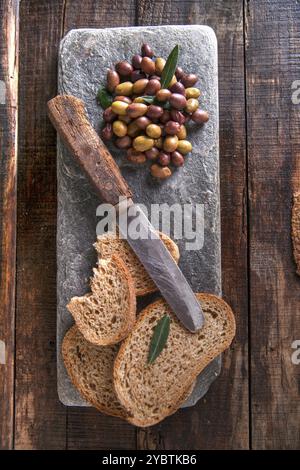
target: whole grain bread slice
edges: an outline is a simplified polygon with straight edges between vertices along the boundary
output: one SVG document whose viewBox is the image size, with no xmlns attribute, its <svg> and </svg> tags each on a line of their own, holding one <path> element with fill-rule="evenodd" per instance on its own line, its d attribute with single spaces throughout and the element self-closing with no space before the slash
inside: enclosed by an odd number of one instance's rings
<svg viewBox="0 0 300 470">
<path fill-rule="evenodd" d="M 85 338 L 92 343 L 98 345 L 105 345 L 114 344 L 120 341 L 127 336 L 134 324 L 136 315 L 136 300 L 133 280 L 129 271 L 122 259 L 118 255 L 113 255 L 109 258 L 99 260 L 98 266 L 93 271 L 94 274 L 91 280 L 91 292 L 81 297 L 73 297 L 67 306 L 68 309 L 73 316 L 78 328 Z"/>
<path fill-rule="evenodd" d="M 83 398 L 100 411 L 106 414 L 126 419 L 129 414 L 120 403 L 114 391 L 113 378 L 113 365 L 119 347 L 117 344 L 108 346 L 96 346 L 87 341 L 78 329 L 75 324 L 65 335 L 62 345 L 62 355 L 66 369 L 73 384 L 78 390 Z"/>
<path fill-rule="evenodd" d="M 114 370 L 114 383 L 116 393 L 121 403 L 129 413 L 128 419 L 131 423 L 141 427 L 152 426 L 177 410 L 185 399 L 187 386 L 193 382 L 198 374 L 217 356 L 229 346 L 235 334 L 235 321 L 233 313 L 229 306 L 221 299 L 211 294 L 197 294 L 197 298 L 201 303 L 205 317 L 205 326 L 196 333 L 192 333 L 185 329 L 179 322 L 164 300 L 158 300 L 144 309 L 141 313 L 132 331 L 122 344 L 115 361 Z M 150 342 L 154 328 L 159 320 L 166 314 L 170 316 L 171 321 L 169 336 L 165 347 L 152 365 L 147 364 Z"/>
<path fill-rule="evenodd" d="M 118 233 L 109 232 L 97 237 L 97 241 L 94 246 L 100 258 L 105 258 L 109 257 L 114 253 L 118 254 L 123 259 L 131 274 L 134 282 L 136 294 L 138 296 L 143 296 L 156 291 L 157 289 L 155 284 L 149 276 L 141 263 L 131 248 L 127 241 L 119 237 Z M 180 255 L 178 247 L 175 242 L 162 232 L 159 232 L 160 237 L 166 246 L 173 258 L 178 263 Z"/>
<path fill-rule="evenodd" d="M 114 389 L 113 378 L 113 369 L 114 363 L 119 347 L 117 344 L 108 346 L 98 346 L 94 345 L 85 339 L 75 324 L 65 335 L 62 345 L 62 353 L 65 366 L 69 376 L 73 384 L 85 400 L 100 411 L 106 414 L 127 420 L 130 418 L 128 412 L 121 404 L 118 399 Z M 186 391 L 186 400 L 194 388 L 194 382 Z"/>
</svg>

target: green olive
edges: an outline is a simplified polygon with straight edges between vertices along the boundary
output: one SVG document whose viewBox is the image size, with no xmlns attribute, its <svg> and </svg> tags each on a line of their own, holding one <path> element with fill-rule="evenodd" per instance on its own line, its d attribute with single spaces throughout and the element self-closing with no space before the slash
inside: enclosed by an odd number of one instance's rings
<svg viewBox="0 0 300 470">
<path fill-rule="evenodd" d="M 144 115 L 147 112 L 148 108 L 146 104 L 140 103 L 133 103 L 129 105 L 126 111 L 128 116 L 129 116 L 132 118 L 137 118 Z"/>
<path fill-rule="evenodd" d="M 198 88 L 192 87 L 188 87 L 190 88 L 186 88 L 185 93 L 186 91 L 186 97 L 187 99 L 194 98 L 198 98 L 200 95 L 200 90 Z"/>
<path fill-rule="evenodd" d="M 178 132 L 176 134 L 179 140 L 183 140 L 186 139 L 187 135 L 187 131 L 185 126 L 183 125 L 181 125 Z"/>
<path fill-rule="evenodd" d="M 155 61 L 155 72 L 159 75 L 161 74 L 166 62 L 166 60 L 160 57 L 158 57 Z"/>
<path fill-rule="evenodd" d="M 128 81 L 126 82 L 120 83 L 120 84 L 116 86 L 115 91 L 116 94 L 119 95 L 129 96 L 132 94 L 133 90 L 133 83 Z"/>
<path fill-rule="evenodd" d="M 146 87 L 149 81 L 148 79 L 144 78 L 145 79 L 140 79 L 135 82 L 132 89 L 134 94 L 143 94 Z"/>
<path fill-rule="evenodd" d="M 113 132 L 116 136 L 120 137 L 124 137 L 127 133 L 127 126 L 124 122 L 117 120 L 113 122 Z"/>
<path fill-rule="evenodd" d="M 199 107 L 199 103 L 197 99 L 193 98 L 189 98 L 186 103 L 185 110 L 189 113 L 193 113 Z"/>
<path fill-rule="evenodd" d="M 184 155 L 192 151 L 192 145 L 189 141 L 185 140 L 179 140 L 178 143 L 177 147 L 177 151 Z"/>
<path fill-rule="evenodd" d="M 120 115 L 126 115 L 126 112 L 128 105 L 129 104 L 122 101 L 114 101 L 111 105 L 112 110 L 115 114 Z"/>
<path fill-rule="evenodd" d="M 141 136 L 139 136 L 134 139 L 133 144 L 134 149 L 141 152 L 144 152 L 151 149 L 154 145 L 154 140 L 150 138 L 143 135 Z"/>
<path fill-rule="evenodd" d="M 162 131 L 160 127 L 161 126 L 159 126 L 155 124 L 149 124 L 146 129 L 146 134 L 150 137 L 154 139 L 158 139 L 161 135 Z"/>
<path fill-rule="evenodd" d="M 159 148 L 157 149 L 162 149 L 163 145 L 163 141 L 161 137 L 157 139 L 155 139 L 154 143 L 155 147 Z"/>
<path fill-rule="evenodd" d="M 176 150 L 178 145 L 178 137 L 176 136 L 167 136 L 164 140 L 163 145 L 163 149 L 167 152 L 172 152 Z"/>
</svg>

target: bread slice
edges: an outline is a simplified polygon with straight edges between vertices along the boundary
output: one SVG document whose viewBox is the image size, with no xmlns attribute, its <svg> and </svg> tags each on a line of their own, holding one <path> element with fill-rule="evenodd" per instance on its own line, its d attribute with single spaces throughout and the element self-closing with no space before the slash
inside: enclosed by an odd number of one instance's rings
<svg viewBox="0 0 300 470">
<path fill-rule="evenodd" d="M 92 344 L 85 339 L 75 324 L 65 335 L 62 345 L 62 353 L 65 366 L 69 376 L 72 382 L 83 398 L 100 411 L 106 414 L 128 420 L 129 416 L 128 412 L 121 404 L 118 399 L 114 389 L 113 378 L 113 368 L 119 345 L 101 346 L 97 346 Z M 186 391 L 186 399 L 192 393 L 195 382 Z"/>
<path fill-rule="evenodd" d="M 136 296 L 143 296 L 150 293 L 155 292 L 157 288 L 126 240 L 119 238 L 118 234 L 115 235 L 113 232 L 109 232 L 103 235 L 97 237 L 97 241 L 94 246 L 98 254 L 101 258 L 105 258 L 109 257 L 114 253 L 118 254 L 123 259 L 131 274 L 134 281 Z M 165 244 L 170 253 L 176 262 L 177 264 L 180 258 L 178 247 L 175 242 L 166 235 L 161 232 L 159 232 L 160 237 Z"/>
<path fill-rule="evenodd" d="M 129 412 L 128 420 L 133 424 L 143 427 L 154 425 L 176 411 L 185 400 L 187 387 L 195 380 L 197 375 L 217 356 L 229 346 L 235 334 L 235 322 L 233 313 L 229 306 L 221 299 L 211 294 L 197 294 L 197 298 L 201 303 L 205 317 L 205 326 L 196 333 L 192 333 L 185 329 L 179 322 L 164 300 L 158 300 L 144 309 L 141 313 L 132 331 L 122 344 L 116 359 L 114 369 L 114 383 L 116 393 L 121 403 Z M 151 365 L 147 364 L 150 342 L 154 328 L 160 318 L 167 314 L 171 317 L 170 333 L 165 347 L 162 352 Z"/>
<path fill-rule="evenodd" d="M 120 341 L 127 336 L 134 324 L 136 315 L 136 300 L 133 279 L 123 260 L 116 255 L 112 255 L 110 258 L 99 260 L 98 267 L 93 269 L 94 275 L 91 281 L 91 293 L 85 295 L 81 297 L 73 297 L 67 306 L 68 309 L 73 316 L 78 328 L 85 338 L 92 343 L 98 345 L 105 345 L 114 344 Z"/>
<path fill-rule="evenodd" d="M 62 345 L 62 353 L 65 366 L 73 385 L 77 388 L 83 398 L 100 411 L 106 414 L 126 419 L 128 414 L 119 401 L 114 391 L 113 378 L 113 365 L 119 347 L 118 345 L 104 346 L 97 346 L 92 344 L 85 339 L 75 324 L 65 335 Z"/>
</svg>

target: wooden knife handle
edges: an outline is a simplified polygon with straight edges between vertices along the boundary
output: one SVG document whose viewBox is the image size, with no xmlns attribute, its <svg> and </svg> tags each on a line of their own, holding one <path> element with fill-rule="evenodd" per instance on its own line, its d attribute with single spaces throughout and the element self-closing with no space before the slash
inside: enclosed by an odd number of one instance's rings
<svg viewBox="0 0 300 470">
<path fill-rule="evenodd" d="M 69 149 L 90 179 L 102 201 L 115 205 L 119 202 L 119 197 L 131 198 L 132 194 L 127 184 L 123 178 L 118 167 L 111 154 L 101 140 L 89 121 L 86 114 L 85 106 L 82 100 L 70 95 L 59 95 L 48 102 L 48 114 L 53 124 L 63 141 Z"/>
</svg>

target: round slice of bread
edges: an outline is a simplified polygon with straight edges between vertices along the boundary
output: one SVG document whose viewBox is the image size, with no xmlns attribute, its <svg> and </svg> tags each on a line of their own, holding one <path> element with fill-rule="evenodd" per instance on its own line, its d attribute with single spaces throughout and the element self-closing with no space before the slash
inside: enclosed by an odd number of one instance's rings
<svg viewBox="0 0 300 470">
<path fill-rule="evenodd" d="M 123 259 L 131 274 L 134 282 L 136 294 L 138 296 L 143 296 L 158 290 L 155 284 L 149 276 L 141 263 L 126 240 L 119 238 L 118 233 L 109 232 L 97 237 L 97 241 L 94 246 L 100 258 L 105 258 L 109 257 L 114 253 L 118 254 Z M 161 232 L 158 233 L 160 237 L 173 257 L 177 264 L 180 256 L 178 247 L 175 242 L 166 235 Z"/>
<path fill-rule="evenodd" d="M 114 372 L 114 383 L 116 393 L 121 403 L 127 410 L 129 414 L 128 419 L 131 423 L 141 427 L 154 425 L 176 411 L 185 400 L 187 387 L 195 380 L 197 376 L 210 362 L 230 345 L 235 335 L 235 321 L 233 313 L 229 306 L 221 299 L 211 294 L 196 294 L 204 312 L 205 323 L 202 329 L 195 333 L 191 333 L 180 324 L 176 317 L 164 300 L 159 300 L 146 307 L 141 313 L 132 331 L 122 344 L 115 361 Z M 166 314 L 171 318 L 170 331 L 165 348 L 152 364 L 147 363 L 150 343 L 156 323 Z"/>
<path fill-rule="evenodd" d="M 68 309 L 72 315 L 78 328 L 85 338 L 92 343 L 98 345 L 106 345 L 118 343 L 127 336 L 134 324 L 136 316 L 136 301 L 134 285 L 131 274 L 122 259 L 118 255 L 113 255 L 109 258 L 99 260 L 97 268 L 92 269 L 94 274 L 91 280 L 91 292 L 81 297 L 73 297 L 67 306 Z"/>
<path fill-rule="evenodd" d="M 85 339 L 75 324 L 65 335 L 62 345 L 62 355 L 66 369 L 73 384 L 78 390 L 83 398 L 100 411 L 106 414 L 126 419 L 128 414 L 119 401 L 114 391 L 113 378 L 113 365 L 119 347 L 118 345 L 104 346 L 97 346 L 92 344 Z"/>
</svg>

